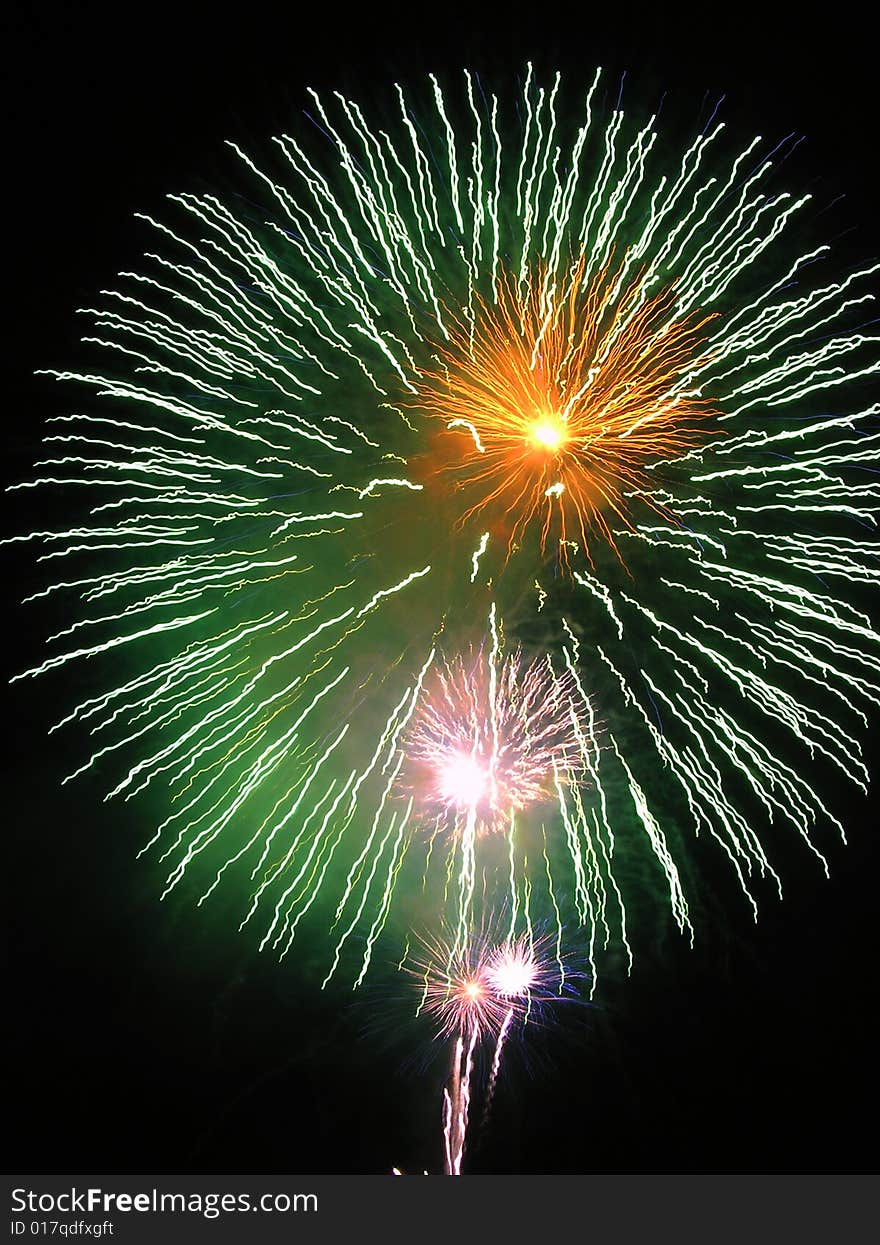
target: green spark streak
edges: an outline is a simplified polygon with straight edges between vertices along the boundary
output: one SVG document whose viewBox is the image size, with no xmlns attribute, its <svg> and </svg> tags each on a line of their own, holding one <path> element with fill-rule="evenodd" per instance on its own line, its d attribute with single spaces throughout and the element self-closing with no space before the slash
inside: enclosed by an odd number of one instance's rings
<svg viewBox="0 0 880 1245">
<path fill-rule="evenodd" d="M 516 932 L 518 911 L 517 904 L 517 893 L 515 863 L 515 836 L 516 822 L 515 817 L 512 812 L 507 834 L 508 842 L 509 876 L 510 923 L 508 937 L 509 942 L 513 940 Z"/>
<path fill-rule="evenodd" d="M 476 877 L 476 851 L 477 817 L 476 810 L 472 808 L 464 819 L 457 836 L 459 841 L 460 869 L 458 876 L 458 906 L 454 940 L 451 950 L 451 961 L 468 945 L 473 927 L 473 905 Z"/>
<path fill-rule="evenodd" d="M 562 944 L 563 932 L 561 915 L 554 889 L 550 860 L 547 849 L 546 834 L 542 826 L 542 833 L 544 841 L 542 852 L 545 864 L 548 892 L 555 917 L 556 934 L 555 945 L 555 954 L 559 976 L 558 990 L 560 994 L 564 991 L 566 974 L 562 953 Z"/>
</svg>

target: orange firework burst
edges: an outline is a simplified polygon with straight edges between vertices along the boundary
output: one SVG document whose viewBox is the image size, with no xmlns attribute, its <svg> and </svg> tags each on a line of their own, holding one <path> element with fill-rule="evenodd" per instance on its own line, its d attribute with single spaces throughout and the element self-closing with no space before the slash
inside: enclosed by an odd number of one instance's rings
<svg viewBox="0 0 880 1245">
<path fill-rule="evenodd" d="M 559 538 L 563 559 L 568 543 L 579 543 L 589 552 L 591 536 L 600 536 L 614 546 L 612 523 L 629 524 L 634 495 L 670 517 L 650 494 L 649 465 L 684 454 L 704 439 L 713 409 L 688 378 L 706 362 L 705 327 L 712 317 L 677 313 L 674 286 L 650 296 L 641 274 L 624 283 L 622 269 L 612 270 L 610 261 L 590 280 L 582 259 L 558 285 L 541 271 L 533 282 L 500 276 L 493 303 L 474 293 L 472 319 L 448 315 L 449 340 L 435 347 L 440 371 L 426 371 L 417 407 L 445 424 L 446 457 L 454 444 L 454 455 L 445 467 L 473 500 L 460 522 L 477 517 L 486 524 L 503 523 L 510 553 L 533 521 L 539 520 L 542 551 L 552 536 Z"/>
</svg>

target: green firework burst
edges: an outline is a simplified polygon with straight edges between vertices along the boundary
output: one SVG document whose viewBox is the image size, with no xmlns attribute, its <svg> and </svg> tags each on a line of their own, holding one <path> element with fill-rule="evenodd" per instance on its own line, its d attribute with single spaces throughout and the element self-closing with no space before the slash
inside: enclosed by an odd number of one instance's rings
<svg viewBox="0 0 880 1245">
<path fill-rule="evenodd" d="M 837 775 L 863 789 L 869 779 L 859 746 L 876 699 L 877 636 L 858 599 L 875 580 L 876 404 L 864 393 L 878 370 L 876 336 L 866 327 L 875 265 L 840 278 L 827 248 L 795 241 L 807 198 L 768 190 L 771 165 L 758 139 L 729 150 L 721 122 L 696 135 L 673 162 L 661 154 L 653 118 L 640 127 L 598 105 L 599 73 L 579 103 L 563 102 L 561 80 L 539 87 L 528 70 L 515 127 L 513 102 L 485 94 L 474 75 L 446 95 L 433 80 L 418 106 L 396 87 L 394 124 L 372 125 L 355 101 L 311 99 L 319 134 L 280 136 L 263 162 L 238 150 L 248 201 L 227 205 L 211 194 L 171 196 L 170 224 L 147 218 L 158 247 L 87 313 L 100 368 L 54 375 L 89 392 L 88 410 L 54 419 L 36 479 L 18 488 L 64 488 L 79 496 L 83 516 L 65 530 L 33 532 L 55 577 L 39 596 L 69 594 L 76 613 L 30 678 L 88 661 L 97 687 L 57 723 L 89 731 L 93 747 L 69 776 L 117 767 L 107 798 L 137 803 L 154 822 L 144 847 L 168 862 L 168 890 L 193 875 L 205 900 L 221 885 L 246 887 L 243 924 L 260 927 L 260 946 L 286 953 L 304 919 L 330 927 L 326 980 L 343 962 L 360 981 L 398 893 L 412 922 L 451 917 L 463 937 L 478 902 L 506 908 L 514 935 L 540 912 L 593 959 L 598 944 L 627 943 L 625 858 L 644 855 L 681 931 L 693 933 L 678 852 L 691 831 L 714 838 L 754 908 L 764 878 L 779 887 L 767 826 L 794 831 L 820 859 L 827 828 L 843 830 L 825 793 Z M 653 358 L 682 324 L 704 316 L 699 351 L 669 356 L 648 408 L 624 427 L 600 427 L 612 463 L 674 411 L 705 402 L 713 412 L 701 435 L 668 456 L 649 443 L 637 474 L 618 474 L 618 502 L 603 496 L 574 534 L 565 522 L 572 487 L 539 472 L 538 502 L 509 534 L 522 489 L 498 506 L 470 504 L 470 486 L 495 453 L 477 418 L 438 420 L 435 397 L 456 395 L 453 346 L 480 358 L 482 327 L 508 288 L 515 307 L 535 310 L 527 366 L 537 376 L 554 332 L 562 336 L 564 418 L 599 386 L 634 329 Z M 480 837 L 466 813 L 439 828 L 407 781 L 409 735 L 436 670 L 468 644 L 484 645 L 486 720 L 496 720 L 497 675 L 511 650 L 505 631 L 544 663 L 553 687 L 566 690 L 573 740 L 537 808 L 513 810 L 503 830 Z M 596 342 L 575 375 L 570 326 L 597 318 Z M 605 391 L 603 412 L 638 383 L 629 373 Z"/>
</svg>

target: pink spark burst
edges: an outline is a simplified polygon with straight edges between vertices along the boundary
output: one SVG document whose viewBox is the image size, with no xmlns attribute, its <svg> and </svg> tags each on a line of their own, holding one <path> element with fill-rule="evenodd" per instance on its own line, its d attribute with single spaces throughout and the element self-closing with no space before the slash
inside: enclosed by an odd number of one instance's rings
<svg viewBox="0 0 880 1245">
<path fill-rule="evenodd" d="M 455 952 L 445 951 L 439 947 L 433 949 L 430 960 L 416 966 L 415 970 L 424 980 L 424 1010 L 436 1020 L 442 1037 L 466 1034 L 482 1039 L 500 1032 L 508 1010 L 507 1002 L 497 994 L 490 979 L 488 953 L 485 946 L 478 945 Z"/>
<path fill-rule="evenodd" d="M 587 707 L 574 679 L 568 672 L 557 673 L 547 658 L 526 659 L 519 650 L 504 658 L 489 655 L 482 649 L 466 657 L 438 663 L 426 682 L 409 731 L 406 748 L 409 763 L 405 780 L 408 791 L 414 794 L 423 817 L 460 832 L 469 823 L 477 833 L 504 831 L 513 814 L 556 798 L 556 782 L 585 767 L 589 732 L 583 720 Z"/>
<path fill-rule="evenodd" d="M 473 936 L 465 947 L 457 950 L 451 944 L 440 941 L 424 943 L 425 956 L 414 959 L 409 971 L 423 982 L 423 1009 L 439 1023 L 439 1037 L 476 1033 L 479 1040 L 498 1037 L 516 1017 L 523 1018 L 532 1007 L 548 1001 L 560 982 L 559 970 L 547 953 L 548 937 L 523 935 L 498 941 L 485 935 Z"/>
</svg>

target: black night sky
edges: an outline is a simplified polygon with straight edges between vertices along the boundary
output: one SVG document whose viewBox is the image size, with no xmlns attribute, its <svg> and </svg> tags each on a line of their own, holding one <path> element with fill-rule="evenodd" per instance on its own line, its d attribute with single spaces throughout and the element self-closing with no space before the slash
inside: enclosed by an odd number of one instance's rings
<svg viewBox="0 0 880 1245">
<path fill-rule="evenodd" d="M 221 140 L 232 137 L 250 151 L 296 120 L 307 87 L 348 90 L 362 100 L 387 82 L 470 66 L 513 88 L 526 61 L 583 81 L 598 63 L 652 96 L 726 97 L 724 117 L 752 133 L 806 135 L 785 170 L 788 184 L 826 202 L 841 267 L 877 256 L 877 68 L 871 38 L 857 6 L 833 6 L 815 27 L 802 7 L 656 9 L 649 18 L 627 5 L 540 7 L 525 15 L 437 3 L 401 11 L 255 3 L 235 6 L 18 4 L 8 14 L 4 56 L 11 88 L 5 131 L 5 478 L 27 479 L 45 419 L 70 397 L 34 370 L 75 360 L 79 325 L 74 313 L 145 249 L 134 211 L 159 212 L 166 192 L 225 183 L 230 167 Z M 439 1090 L 444 1066 L 411 1044 L 396 1001 L 368 988 L 362 996 L 305 989 L 294 964 L 256 956 L 251 938 L 230 934 L 230 909 L 157 904 L 162 869 L 133 859 L 144 836 L 102 801 L 98 783 L 61 788 L 64 740 L 45 737 L 61 692 L 58 684 L 5 688 L 4 796 L 12 960 L 7 1013 L 11 1082 L 7 1127 L 16 1171 L 376 1173 L 439 1168 Z M 785 902 L 767 896 L 758 926 L 725 877 L 708 877 L 695 950 L 673 935 L 641 955 L 630 979 L 611 975 L 592 1008 L 567 1008 L 561 1024 L 514 1052 L 469 1164 L 477 1172 L 867 1172 L 876 1170 L 877 1060 L 876 804 L 852 797 L 845 818 L 850 846 L 830 846 L 830 882 L 807 851 L 781 850 Z M 26 550 L 4 549 L 6 679 L 35 661 L 46 621 L 17 603 L 40 580 Z M 15 494 L 3 506 L 3 534 L 23 530 Z"/>
</svg>

